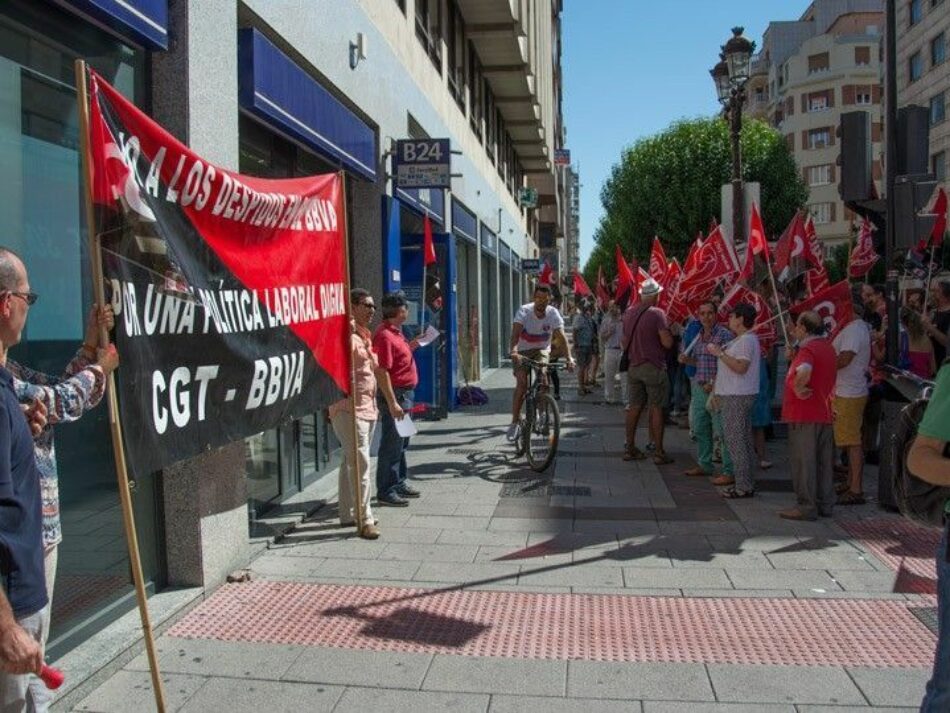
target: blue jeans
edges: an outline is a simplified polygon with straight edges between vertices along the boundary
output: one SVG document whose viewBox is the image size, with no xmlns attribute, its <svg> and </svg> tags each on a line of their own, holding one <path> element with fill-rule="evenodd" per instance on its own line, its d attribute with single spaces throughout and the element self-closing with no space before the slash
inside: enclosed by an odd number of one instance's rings
<svg viewBox="0 0 950 713">
<path fill-rule="evenodd" d="M 950 522 L 948 522 L 936 554 L 936 563 L 938 586 L 938 636 L 934 659 L 933 675 L 926 688 L 926 693 L 920 708 L 920 713 L 943 713 L 950 710 Z"/>
<path fill-rule="evenodd" d="M 395 422 L 382 395 L 378 394 L 377 398 L 380 414 L 379 424 L 381 429 L 381 436 L 379 446 L 376 478 L 377 486 L 377 498 L 393 497 L 404 486 L 408 473 L 406 454 L 410 439 L 401 437 L 396 430 Z M 412 406 L 414 394 L 412 389 L 394 388 L 395 398 L 407 413 Z"/>
</svg>

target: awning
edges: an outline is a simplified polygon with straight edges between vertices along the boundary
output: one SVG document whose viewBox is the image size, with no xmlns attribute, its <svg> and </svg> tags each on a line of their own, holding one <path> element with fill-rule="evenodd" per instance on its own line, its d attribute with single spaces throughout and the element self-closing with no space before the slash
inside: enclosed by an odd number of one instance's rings
<svg viewBox="0 0 950 713">
<path fill-rule="evenodd" d="M 166 50 L 168 46 L 168 0 L 58 0 L 59 4 L 80 14 L 95 22 L 106 26 L 134 43 L 153 50 Z"/>
</svg>

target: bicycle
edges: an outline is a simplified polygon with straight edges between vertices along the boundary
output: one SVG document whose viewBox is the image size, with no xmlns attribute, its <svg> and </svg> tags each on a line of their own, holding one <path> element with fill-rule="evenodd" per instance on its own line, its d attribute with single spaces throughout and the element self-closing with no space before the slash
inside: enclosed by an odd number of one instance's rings
<svg viewBox="0 0 950 713">
<path fill-rule="evenodd" d="M 519 421 L 519 436 L 515 442 L 516 456 L 526 455 L 529 466 L 536 472 L 543 472 L 550 466 L 556 455 L 560 433 L 560 415 L 557 403 L 547 390 L 547 385 L 542 373 L 547 369 L 562 369 L 562 365 L 556 364 L 552 365 L 522 357 L 521 362 L 530 368 L 528 375 L 528 387 L 524 400 Z"/>
</svg>

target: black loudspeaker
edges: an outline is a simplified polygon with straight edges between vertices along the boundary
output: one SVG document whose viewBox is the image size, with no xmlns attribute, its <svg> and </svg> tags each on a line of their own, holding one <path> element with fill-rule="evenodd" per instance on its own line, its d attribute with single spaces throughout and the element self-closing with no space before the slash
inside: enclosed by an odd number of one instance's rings
<svg viewBox="0 0 950 713">
<path fill-rule="evenodd" d="M 905 401 L 897 401 L 885 400 L 882 405 L 880 428 L 880 459 L 878 467 L 878 479 L 877 496 L 879 507 L 886 510 L 896 512 L 898 508 L 893 490 L 892 481 L 894 474 L 894 462 L 903 455 L 896 452 L 888 435 L 895 432 L 897 420 L 902 410 L 909 404 Z"/>
<path fill-rule="evenodd" d="M 839 132 L 841 151 L 839 158 L 840 172 L 839 191 L 843 201 L 863 201 L 872 198 L 874 191 L 872 168 L 872 149 L 870 115 L 865 111 L 842 112 Z"/>
<path fill-rule="evenodd" d="M 909 105 L 899 109 L 896 125 L 897 131 L 897 175 L 925 174 L 929 172 L 929 145 L 930 113 L 927 107 L 916 105 Z"/>
</svg>

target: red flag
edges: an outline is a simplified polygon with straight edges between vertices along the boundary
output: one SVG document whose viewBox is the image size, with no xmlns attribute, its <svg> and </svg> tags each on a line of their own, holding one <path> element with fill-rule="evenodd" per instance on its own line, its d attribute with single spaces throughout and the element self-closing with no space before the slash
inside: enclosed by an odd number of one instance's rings
<svg viewBox="0 0 950 713">
<path fill-rule="evenodd" d="M 545 258 L 538 281 L 538 285 L 552 285 L 553 283 L 552 279 L 553 273 L 553 269 L 549 263 Z"/>
<path fill-rule="evenodd" d="M 738 282 L 747 282 L 757 276 L 756 265 L 756 257 L 760 255 L 760 259 L 766 263 L 766 269 L 769 258 L 769 253 L 763 224 L 756 205 L 753 202 L 751 213 L 749 239 L 747 243 L 744 263 L 738 277 Z M 759 283 L 758 278 L 754 282 Z"/>
<path fill-rule="evenodd" d="M 806 271 L 803 257 L 805 252 L 805 245 L 807 241 L 805 223 L 801 211 L 797 211 L 778 240 L 776 247 L 774 269 L 780 282 L 788 282 L 795 279 Z"/>
<path fill-rule="evenodd" d="M 719 318 L 724 321 L 737 305 L 744 303 L 751 304 L 756 310 L 756 317 L 752 328 L 760 342 L 760 346 L 763 352 L 769 351 L 778 340 L 776 328 L 776 323 L 772 318 L 771 310 L 767 302 L 756 292 L 738 283 L 723 297 L 719 310 Z"/>
<path fill-rule="evenodd" d="M 817 235 L 812 217 L 809 215 L 805 221 L 805 230 L 806 240 L 804 248 L 804 256 L 808 263 L 815 268 L 824 268 L 824 254 L 821 242 Z"/>
<path fill-rule="evenodd" d="M 611 294 L 603 273 L 603 269 L 602 266 L 598 268 L 598 275 L 596 289 L 598 302 L 601 309 L 605 309 L 607 305 L 612 298 Z"/>
<path fill-rule="evenodd" d="M 668 317 L 673 321 L 670 314 L 673 303 L 679 291 L 679 286 L 683 276 L 683 271 L 675 257 L 669 264 L 663 281 L 660 283 L 663 288 L 659 300 L 658 307 L 662 310 L 668 313 Z"/>
<path fill-rule="evenodd" d="M 573 290 L 576 295 L 587 296 L 592 296 L 593 294 L 583 277 L 579 272 L 575 272 L 573 280 Z"/>
<path fill-rule="evenodd" d="M 942 186 L 938 191 L 938 195 L 930 212 L 937 214 L 937 218 L 933 227 L 931 235 L 931 245 L 935 247 L 940 246 L 943 242 L 947 224 L 948 200 L 947 195 Z"/>
<path fill-rule="evenodd" d="M 434 246 L 431 223 L 428 214 L 425 213 L 423 223 L 423 235 L 424 265 L 428 266 L 436 262 L 436 254 Z"/>
<path fill-rule="evenodd" d="M 664 280 L 669 266 L 667 258 L 659 237 L 655 235 L 652 247 L 649 268 L 649 275 L 656 281 L 662 284 Z"/>
<path fill-rule="evenodd" d="M 698 255 L 703 243 L 703 235 L 700 233 L 690 247 L 682 267 L 684 275 L 692 272 L 695 268 L 699 257 Z M 714 228 L 712 232 L 716 229 Z"/>
<path fill-rule="evenodd" d="M 615 248 L 615 255 L 617 267 L 618 282 L 616 293 L 619 296 L 630 289 L 638 287 L 638 282 L 623 256 L 619 244 Z M 634 294 L 639 291 L 637 289 Z"/>
<path fill-rule="evenodd" d="M 853 279 L 863 278 L 870 271 L 880 258 L 874 249 L 873 242 L 873 234 L 874 227 L 866 218 L 862 224 L 855 246 L 851 253 L 849 261 L 849 277 Z"/>
<path fill-rule="evenodd" d="M 830 278 L 825 267 L 823 266 L 811 269 L 806 272 L 806 283 L 808 294 L 813 295 L 822 291 L 830 285 Z"/>
<path fill-rule="evenodd" d="M 827 287 L 808 299 L 790 308 L 789 312 L 792 317 L 797 318 L 802 312 L 810 310 L 817 312 L 825 322 L 828 338 L 833 339 L 844 326 L 854 319 L 853 308 L 850 285 L 846 279 L 834 285 Z"/>
<path fill-rule="evenodd" d="M 695 252 L 695 256 L 692 255 L 686 259 L 693 262 L 685 267 L 679 290 L 685 303 L 692 306 L 697 301 L 708 298 L 721 280 L 732 281 L 737 271 L 737 264 L 735 252 L 731 242 L 726 240 L 720 228 L 718 226 Z"/>
</svg>

